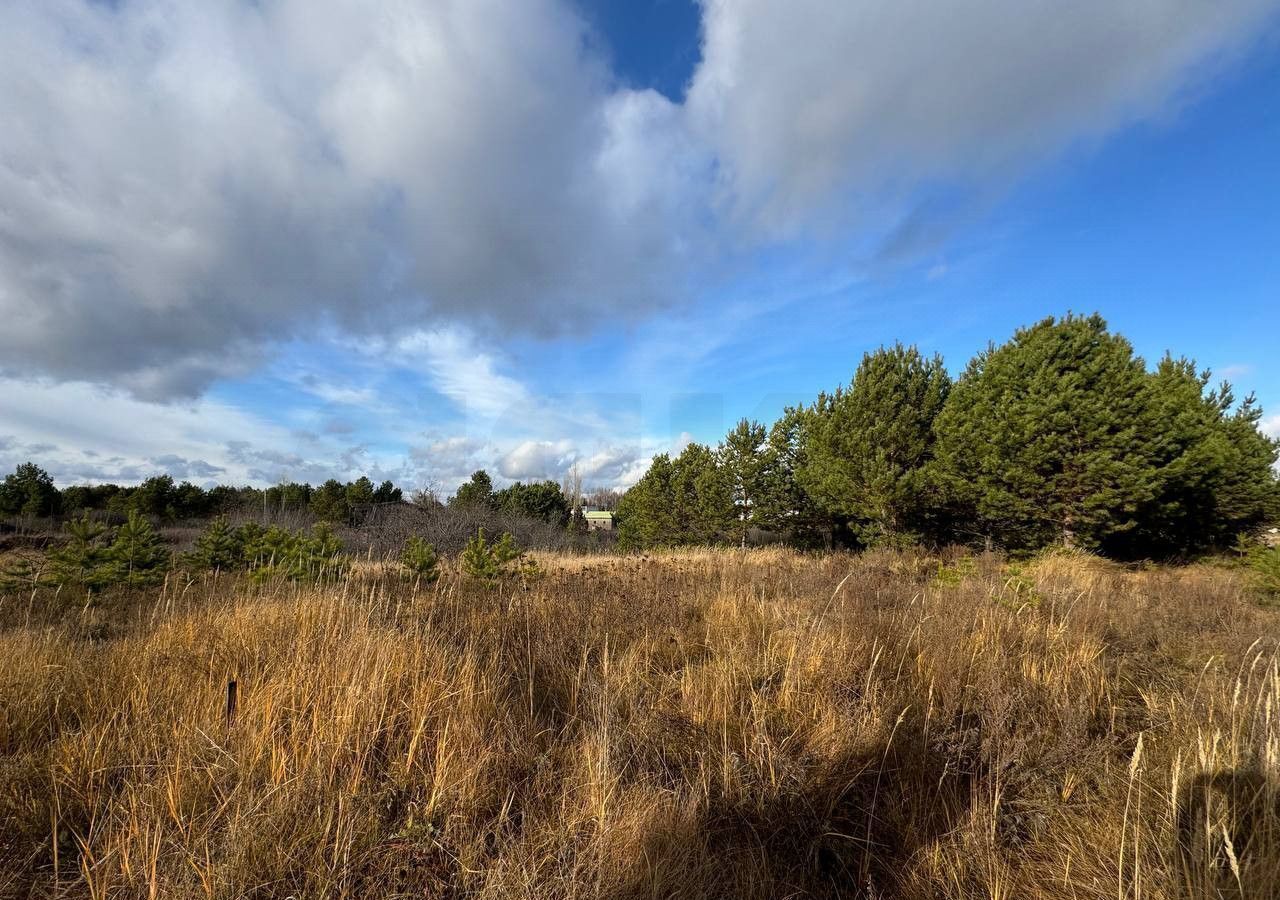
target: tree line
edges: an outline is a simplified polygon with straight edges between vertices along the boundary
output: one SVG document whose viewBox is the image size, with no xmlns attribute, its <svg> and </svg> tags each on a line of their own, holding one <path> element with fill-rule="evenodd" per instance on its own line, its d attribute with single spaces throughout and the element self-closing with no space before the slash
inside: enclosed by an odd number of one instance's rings
<svg viewBox="0 0 1280 900">
<path fill-rule="evenodd" d="M 90 513 L 110 513 L 123 520 L 132 513 L 168 522 L 208 519 L 238 511 L 305 512 L 317 520 L 339 524 L 358 524 L 365 511 L 374 506 L 403 501 L 403 491 L 389 480 L 376 485 L 366 475 L 346 483 L 333 478 L 318 486 L 291 481 L 266 488 L 218 485 L 207 489 L 187 481 L 177 483 L 167 474 L 150 477 L 133 487 L 114 484 L 74 485 L 59 489 L 47 471 L 28 461 L 0 481 L 0 517 L 46 518 L 59 515 L 74 517 Z M 564 526 L 573 524 L 571 501 L 556 481 L 517 482 L 498 490 L 485 470 L 479 470 L 447 500 L 450 507 L 478 506 Z M 428 492 L 421 492 L 413 499 L 422 506 L 440 502 Z"/>
<path fill-rule="evenodd" d="M 1109 330 L 1102 317 L 1069 315 L 1020 329 L 1005 344 L 988 346 L 953 380 L 941 359 L 898 344 L 865 354 L 849 384 L 821 394 L 810 404 L 788 408 L 771 428 L 744 419 L 715 447 L 691 443 L 677 455 L 661 454 L 618 504 L 619 546 L 629 549 L 715 543 L 742 544 L 764 532 L 799 546 L 871 546 L 915 543 L 995 545 L 1019 552 L 1059 544 L 1127 558 L 1185 556 L 1218 547 L 1280 514 L 1280 486 L 1275 468 L 1280 444 L 1260 432 L 1261 410 L 1252 395 L 1238 401 L 1229 383 L 1216 384 L 1189 359 L 1167 355 L 1150 371 L 1125 338 Z"/>
<path fill-rule="evenodd" d="M 320 520 L 341 523 L 351 522 L 364 507 L 402 500 L 402 490 L 388 480 L 376 485 L 366 476 L 345 483 L 333 478 L 316 487 L 304 483 L 288 482 L 262 489 L 245 486 L 218 485 L 207 489 L 187 481 L 178 483 L 168 474 L 152 476 L 132 487 L 114 484 L 72 485 L 59 490 L 48 472 L 31 461 L 20 465 L 0 483 L 0 516 L 37 518 L 105 511 L 123 517 L 135 513 L 164 521 L 204 519 L 246 508 L 259 508 L 272 511 L 308 511 Z"/>
</svg>

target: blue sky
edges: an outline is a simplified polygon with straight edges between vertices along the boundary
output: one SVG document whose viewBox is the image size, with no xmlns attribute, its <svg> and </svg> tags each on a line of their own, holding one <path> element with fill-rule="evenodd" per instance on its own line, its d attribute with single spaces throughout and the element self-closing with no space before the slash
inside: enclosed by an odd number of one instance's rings
<svg viewBox="0 0 1280 900">
<path fill-rule="evenodd" d="M 765 420 L 849 379 L 863 352 L 896 339 L 942 354 L 954 372 L 987 343 L 1050 314 L 1099 311 L 1151 362 L 1168 350 L 1194 357 L 1262 401 L 1273 434 L 1280 424 L 1280 1 L 1260 0 L 976 4 L 916 13 L 889 2 L 620 0 L 388 1 L 375 17 L 353 0 L 206 5 L 180 0 L 23 0 L 0 13 L 0 188 L 0 466 L 34 458 L 63 481 L 136 480 L 163 469 L 198 482 L 308 480 L 364 474 L 447 491 L 480 466 L 501 481 L 559 476 L 575 462 L 593 485 L 626 487 L 654 453 L 717 438 L 741 416 Z"/>
</svg>

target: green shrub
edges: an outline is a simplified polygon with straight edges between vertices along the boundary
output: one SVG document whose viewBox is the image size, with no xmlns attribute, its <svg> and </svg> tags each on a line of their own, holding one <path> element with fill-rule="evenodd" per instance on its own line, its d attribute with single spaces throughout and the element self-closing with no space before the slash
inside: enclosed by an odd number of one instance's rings
<svg viewBox="0 0 1280 900">
<path fill-rule="evenodd" d="M 345 571 L 347 563 L 339 540 L 328 523 L 318 523 L 309 533 L 302 530 L 294 531 L 275 525 L 265 528 L 251 521 L 232 529 L 224 518 L 212 520 L 198 539 L 194 550 L 184 560 L 189 566 L 203 570 L 247 571 L 252 580 L 261 581 L 282 578 L 289 580 L 314 580 L 322 577 L 339 575 Z"/>
<path fill-rule="evenodd" d="M 434 583 L 439 577 L 438 557 L 433 546 L 417 536 L 412 536 L 406 541 L 400 556 L 400 562 L 410 576 L 426 584 Z"/>
<path fill-rule="evenodd" d="M 940 587 L 951 588 L 958 587 L 966 579 L 975 576 L 978 570 L 976 562 L 972 557 L 964 556 L 956 560 L 954 564 L 949 566 L 941 562 L 934 576 L 934 584 Z"/>
<path fill-rule="evenodd" d="M 1245 559 L 1252 581 L 1268 600 L 1280 602 L 1280 547 L 1263 548 L 1259 546 L 1251 549 Z"/>
</svg>

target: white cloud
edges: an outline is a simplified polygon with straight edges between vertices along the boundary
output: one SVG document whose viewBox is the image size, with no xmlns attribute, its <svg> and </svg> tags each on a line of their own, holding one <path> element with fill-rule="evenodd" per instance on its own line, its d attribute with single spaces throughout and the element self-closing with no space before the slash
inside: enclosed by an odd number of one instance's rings
<svg viewBox="0 0 1280 900">
<path fill-rule="evenodd" d="M 1272 415 L 1261 420 L 1260 427 L 1262 433 L 1272 438 L 1280 440 L 1280 415 Z"/>
<path fill-rule="evenodd" d="M 0 457 L 3 464 L 34 453 L 62 478 L 138 478 L 160 468 L 231 482 L 381 474 L 409 485 L 433 479 L 450 489 L 482 466 L 501 479 L 556 477 L 576 461 L 590 482 L 624 487 L 640 475 L 653 451 L 684 446 L 646 433 L 640 407 L 659 386 L 674 392 L 740 330 L 777 311 L 759 280 L 738 300 L 650 321 L 643 351 L 619 356 L 615 383 L 643 383 L 647 394 L 552 396 L 521 376 L 501 339 L 513 333 L 573 332 L 687 303 L 738 252 L 805 234 L 889 254 L 917 253 L 943 239 L 930 190 L 1004 184 L 1071 145 L 1175 110 L 1266 28 L 1280 0 L 999 0 L 962 6 L 901 0 L 703 0 L 704 52 L 685 103 L 618 86 L 566 0 L 384 0 L 274 0 L 270 3 L 201 3 L 194 0 L 13 0 L 0 6 Z M 289 344 L 337 334 L 362 354 L 348 377 L 316 367 L 277 375 L 289 390 L 340 406 L 405 450 L 366 449 L 344 409 L 285 409 L 290 429 L 201 395 L 210 382 L 249 373 Z M 380 376 L 416 372 L 455 409 L 425 422 Z M 804 261 L 787 260 L 796 281 L 817 282 Z M 179 397 L 191 402 L 159 407 L 141 400 Z M 1280 437 L 1280 416 L 1263 424 Z"/>
<path fill-rule="evenodd" d="M 331 477 L 351 478 L 365 473 L 382 477 L 404 477 L 403 461 L 394 456 L 364 454 L 361 449 L 319 438 L 302 441 L 296 433 L 229 404 L 208 398 L 164 406 L 142 401 L 127 394 L 81 382 L 54 382 L 0 378 L 0 469 L 7 471 L 28 458 L 50 471 L 60 484 L 109 481 L 134 482 L 161 472 L 200 483 L 270 483 L 284 479 L 319 482 Z M 305 454 L 299 451 L 299 444 L 308 444 Z"/>
<path fill-rule="evenodd" d="M 768 235 L 810 230 L 816 221 L 862 216 L 862 222 L 911 202 L 922 188 L 941 183 L 1005 180 L 1075 141 L 1097 137 L 1127 123 L 1168 112 L 1171 102 L 1203 83 L 1210 67 L 1255 35 L 1278 6 L 1273 0 L 1002 0 L 971 4 L 884 0 L 835 3 L 828 0 L 704 0 L 704 58 L 690 89 L 688 104 L 693 127 L 722 164 L 721 202 L 734 218 Z"/>
<path fill-rule="evenodd" d="M 0 11 L 0 303 L 0 356 L 10 373 L 108 381 L 152 398 L 196 394 L 212 379 L 255 365 L 264 347 L 335 324 L 345 331 L 386 334 L 395 326 L 464 319 L 506 332 L 581 329 L 608 317 L 637 315 L 670 298 L 690 229 L 674 218 L 687 215 L 692 196 L 678 177 L 686 148 L 669 130 L 677 115 L 655 95 L 611 90 L 608 71 L 588 53 L 582 22 L 559 1 L 387 0 L 374 11 L 358 0 L 286 0 L 265 4 L 146 0 L 101 5 L 75 0 L 19 0 Z"/>
<path fill-rule="evenodd" d="M 417 331 L 399 338 L 391 349 L 391 358 L 400 365 L 423 372 L 431 378 L 433 386 L 462 410 L 487 419 L 493 419 L 517 409 L 528 409 L 532 401 L 530 393 L 522 383 L 499 372 L 493 355 L 479 348 L 471 335 L 457 328 L 429 331 Z M 375 355 L 383 351 L 374 346 L 367 351 Z"/>
<path fill-rule="evenodd" d="M 271 3 L 201 3 L 194 0 L 14 0 L 0 10 L 0 356 L 7 374 L 105 382 L 147 397 L 195 396 L 214 379 L 246 373 L 282 342 L 328 330 L 377 337 L 418 330 L 440 359 L 456 352 L 449 330 L 459 325 L 492 333 L 576 331 L 688 300 L 693 266 L 714 271 L 719 248 L 822 228 L 841 239 L 897 221 L 914 234 L 911 210 L 930 185 L 1004 180 L 1069 145 L 1167 110 L 1262 27 L 1278 0 L 1002 0 L 962 6 L 885 0 L 705 1 L 703 57 L 683 106 L 652 92 L 619 88 L 565 0 L 384 0 L 277 0 Z M 495 410 L 508 389 L 476 360 L 458 375 L 439 371 L 441 382 L 488 382 L 492 391 L 467 402 Z"/>
<path fill-rule="evenodd" d="M 552 479 L 558 479 L 577 457 L 572 442 L 563 439 L 559 441 L 523 441 L 504 454 L 499 461 L 499 471 L 505 478 L 524 481 Z"/>
</svg>

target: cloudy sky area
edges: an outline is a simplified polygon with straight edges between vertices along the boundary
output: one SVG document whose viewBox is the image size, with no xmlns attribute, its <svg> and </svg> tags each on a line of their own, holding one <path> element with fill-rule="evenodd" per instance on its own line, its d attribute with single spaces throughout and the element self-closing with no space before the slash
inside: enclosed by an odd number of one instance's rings
<svg viewBox="0 0 1280 900">
<path fill-rule="evenodd" d="M 1151 360 L 1168 350 L 1193 356 L 1262 400 L 1273 434 L 1280 424 L 1280 0 L 992 0 L 969 4 L 888 0 L 379 0 L 11 0 L 0 6 L 0 468 L 33 458 L 63 482 L 140 479 L 161 470 L 202 483 L 348 478 L 360 474 L 449 490 L 481 465 L 501 480 L 555 477 L 577 460 L 593 485 L 629 485 L 653 452 L 717 438 L 742 415 L 764 420 L 849 378 L 863 351 L 898 338 L 943 354 L 954 371 L 986 344 L 1046 315 L 1099 310 Z"/>
</svg>

